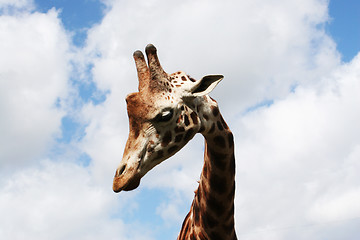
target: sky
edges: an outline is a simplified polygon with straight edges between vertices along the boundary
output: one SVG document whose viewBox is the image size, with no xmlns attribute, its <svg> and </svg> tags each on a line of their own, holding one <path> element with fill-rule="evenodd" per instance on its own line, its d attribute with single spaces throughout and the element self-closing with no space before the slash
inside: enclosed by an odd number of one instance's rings
<svg viewBox="0 0 360 240">
<path fill-rule="evenodd" d="M 144 177 L 138 190 L 116 194 L 112 191 L 112 181 L 116 168 L 120 162 L 128 133 L 125 99 L 126 95 L 137 90 L 137 76 L 131 53 L 138 49 L 143 50 L 149 42 L 157 47 L 161 64 L 168 73 L 183 70 L 198 80 L 206 74 L 223 74 L 225 78 L 210 95 L 218 101 L 222 114 L 235 135 L 236 157 L 236 186 L 235 215 L 238 240 L 281 240 L 285 239 L 330 240 L 357 239 L 360 234 L 360 149 L 360 113 L 358 109 L 360 102 L 360 28 L 360 2 L 353 0 L 277 0 L 173 1 L 155 0 L 145 1 L 115 0 L 0 0 L 0 239 L 96 239 L 149 240 L 176 239 L 183 220 L 189 210 L 203 164 L 203 137 L 198 135 L 178 153 L 155 168 Z"/>
</svg>

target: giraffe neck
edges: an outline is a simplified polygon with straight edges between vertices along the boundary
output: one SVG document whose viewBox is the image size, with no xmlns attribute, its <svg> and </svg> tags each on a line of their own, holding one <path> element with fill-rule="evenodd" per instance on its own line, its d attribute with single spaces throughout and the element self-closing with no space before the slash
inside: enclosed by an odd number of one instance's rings
<svg viewBox="0 0 360 240">
<path fill-rule="evenodd" d="M 195 192 L 195 196 L 190 211 L 184 221 L 178 240 L 189 239 L 236 239 L 236 235 L 234 227 L 234 205 L 235 183 L 235 167 L 234 146 L 233 135 L 219 113 L 218 120 L 214 122 L 210 128 L 203 132 L 205 140 L 205 145 L 204 164 L 199 183 L 199 187 Z"/>
</svg>

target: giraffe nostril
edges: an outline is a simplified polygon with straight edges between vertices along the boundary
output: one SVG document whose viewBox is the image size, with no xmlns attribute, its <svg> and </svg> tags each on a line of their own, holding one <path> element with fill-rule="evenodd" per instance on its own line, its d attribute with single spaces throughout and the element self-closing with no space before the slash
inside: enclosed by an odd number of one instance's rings
<svg viewBox="0 0 360 240">
<path fill-rule="evenodd" d="M 118 172 L 118 176 L 120 176 L 124 171 L 126 167 L 126 165 L 123 165 L 119 170 Z"/>
</svg>

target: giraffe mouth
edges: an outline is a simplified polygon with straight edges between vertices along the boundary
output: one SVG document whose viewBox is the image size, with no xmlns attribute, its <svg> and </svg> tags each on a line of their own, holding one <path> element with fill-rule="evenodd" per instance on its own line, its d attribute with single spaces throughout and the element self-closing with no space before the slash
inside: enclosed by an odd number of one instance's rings
<svg viewBox="0 0 360 240">
<path fill-rule="evenodd" d="M 130 191 L 136 189 L 140 184 L 141 176 L 136 172 L 137 168 L 132 168 L 125 171 L 127 172 L 122 173 L 123 170 L 119 172 L 117 170 L 113 181 L 113 191 L 115 192 L 126 191 Z"/>
<path fill-rule="evenodd" d="M 124 186 L 120 186 L 120 187 L 118 186 L 114 188 L 115 193 L 116 192 L 125 191 L 130 191 L 136 189 L 140 184 L 140 177 L 135 177 L 137 178 L 134 178 L 127 182 Z"/>
<path fill-rule="evenodd" d="M 121 191 L 130 191 L 135 189 L 140 185 L 140 181 L 142 179 L 138 176 L 135 176 L 127 181 L 125 181 L 120 177 L 116 177 L 114 178 L 113 187 L 113 191 L 117 193 Z"/>
</svg>

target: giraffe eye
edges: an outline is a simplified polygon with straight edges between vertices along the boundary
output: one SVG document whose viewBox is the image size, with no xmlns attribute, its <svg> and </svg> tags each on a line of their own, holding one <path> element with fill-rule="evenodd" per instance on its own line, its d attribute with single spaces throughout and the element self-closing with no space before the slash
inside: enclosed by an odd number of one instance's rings
<svg viewBox="0 0 360 240">
<path fill-rule="evenodd" d="M 166 122 L 171 120 L 173 116 L 173 110 L 171 109 L 169 110 L 163 111 L 163 112 L 158 114 L 156 117 L 157 121 L 162 122 Z"/>
</svg>

